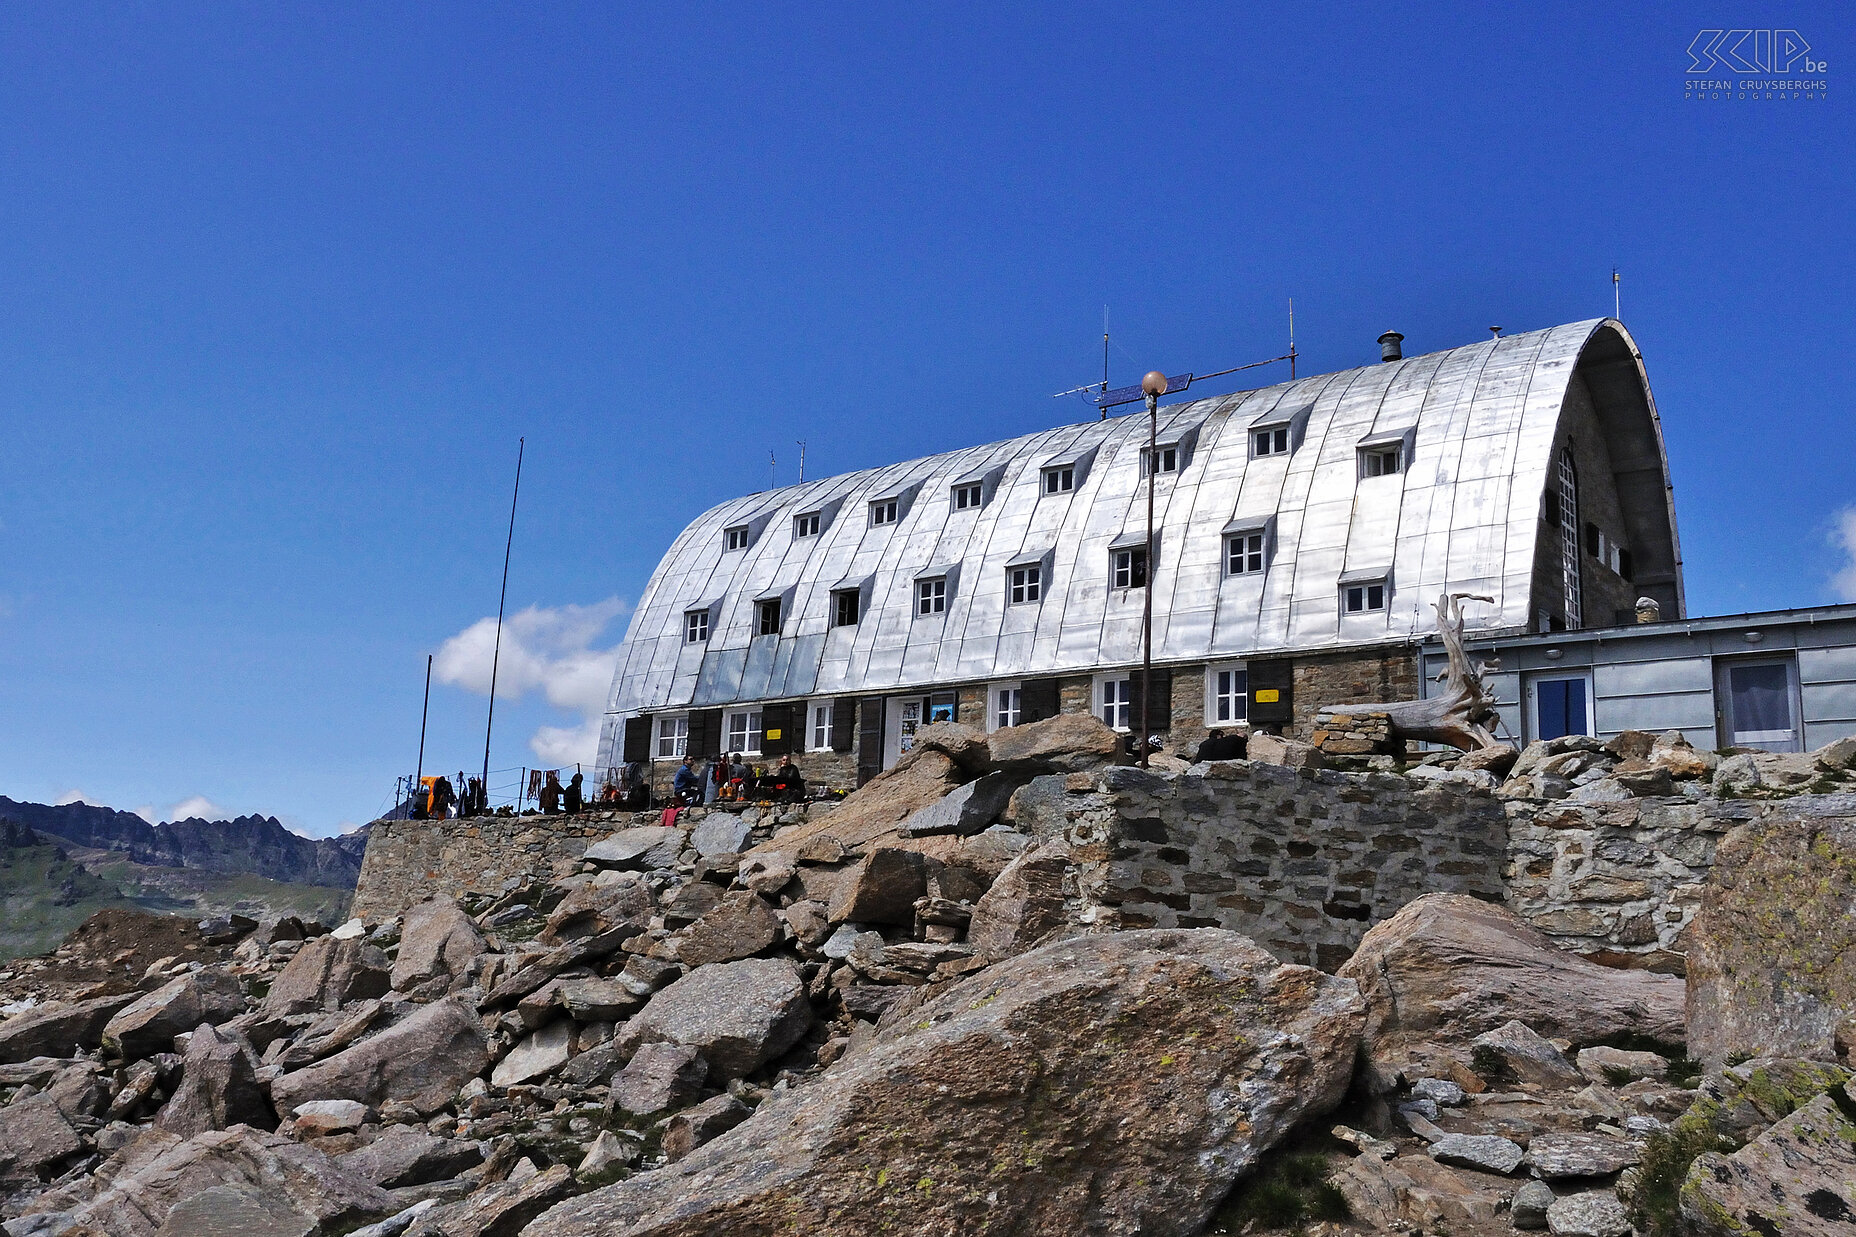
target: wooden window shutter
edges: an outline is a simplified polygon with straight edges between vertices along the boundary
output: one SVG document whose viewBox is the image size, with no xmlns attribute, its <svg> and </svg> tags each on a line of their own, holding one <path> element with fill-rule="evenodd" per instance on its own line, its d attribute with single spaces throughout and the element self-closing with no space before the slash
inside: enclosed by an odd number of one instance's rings
<svg viewBox="0 0 1856 1237">
<path fill-rule="evenodd" d="M 1025 680 L 1021 685 L 1020 706 L 1020 717 L 1021 725 L 1057 716 L 1060 711 L 1060 683 L 1056 678 Z"/>
<path fill-rule="evenodd" d="M 628 764 L 651 759 L 652 751 L 651 741 L 652 737 L 653 719 L 645 714 L 626 719 L 622 749 L 622 760 Z"/>
<path fill-rule="evenodd" d="M 1274 725 L 1293 722 L 1293 663 L 1288 659 L 1250 660 L 1247 665 L 1250 696 L 1248 718 L 1251 723 Z"/>
<path fill-rule="evenodd" d="M 795 737 L 793 727 L 795 708 L 790 704 L 769 704 L 762 707 L 762 721 L 763 733 L 761 749 L 763 756 L 783 755 L 803 748 Z"/>
<path fill-rule="evenodd" d="M 883 749 L 885 700 L 881 697 L 866 697 L 861 700 L 859 710 L 860 720 L 856 761 L 858 786 L 863 785 L 883 771 Z"/>
<path fill-rule="evenodd" d="M 854 749 L 856 737 L 856 700 L 850 696 L 833 699 L 830 706 L 832 711 L 832 750 L 839 752 L 849 752 Z"/>
<path fill-rule="evenodd" d="M 1149 727 L 1155 733 L 1170 731 L 1171 721 L 1171 669 L 1166 667 L 1154 667 L 1151 673 L 1151 704 L 1149 708 Z M 1132 699 L 1131 723 L 1139 729 L 1143 696 L 1149 689 L 1141 671 L 1137 670 L 1131 676 L 1135 693 Z"/>
<path fill-rule="evenodd" d="M 712 758 L 719 755 L 723 739 L 722 712 L 718 709 L 690 712 L 688 720 L 687 754 L 693 759 Z"/>
</svg>

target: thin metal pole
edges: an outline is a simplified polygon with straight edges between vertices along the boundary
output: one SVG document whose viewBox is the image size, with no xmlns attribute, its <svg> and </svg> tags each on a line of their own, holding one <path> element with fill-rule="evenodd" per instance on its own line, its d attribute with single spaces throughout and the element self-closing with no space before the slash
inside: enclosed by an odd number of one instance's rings
<svg viewBox="0 0 1856 1237">
<path fill-rule="evenodd" d="M 429 705 L 429 695 L 431 675 L 433 663 L 433 655 L 429 654 L 425 682 L 424 703 L 422 707 L 421 733 L 417 769 L 414 786 L 414 794 L 422 783 L 423 750 L 425 743 Z"/>
<path fill-rule="evenodd" d="M 805 440 L 796 440 L 799 448 L 798 483 L 803 485 L 804 473 L 806 444 Z"/>
<path fill-rule="evenodd" d="M 1612 273 L 1612 281 L 1614 285 L 1614 319 L 1621 320 L 1621 289 L 1618 269 L 1614 266 Z"/>
<path fill-rule="evenodd" d="M 1289 346 L 1288 359 L 1290 364 L 1292 381 L 1296 375 L 1296 352 L 1294 336 L 1294 321 L 1293 298 L 1289 298 L 1288 304 L 1289 326 Z"/>
<path fill-rule="evenodd" d="M 1101 393 L 1105 396 L 1108 390 L 1109 370 L 1109 349 L 1110 345 L 1109 328 L 1109 308 L 1105 304 L 1104 309 L 1103 351 L 1103 376 L 1101 384 Z M 1105 421 L 1108 415 L 1106 404 L 1101 408 L 1100 419 Z"/>
<path fill-rule="evenodd" d="M 503 621 L 509 567 L 521 471 L 525 446 L 525 438 L 519 438 L 518 462 L 512 496 L 512 506 L 506 548 L 494 649 L 483 768 L 483 779 L 487 788 L 488 783 L 489 761 L 494 712 L 494 695 L 500 656 L 500 634 Z"/>
<path fill-rule="evenodd" d="M 1154 578 L 1153 532 L 1157 465 L 1157 395 L 1147 394 L 1146 403 L 1150 418 L 1150 440 L 1147 461 L 1147 504 L 1143 630 L 1144 649 L 1142 682 L 1140 763 L 1142 768 L 1148 768 L 1151 731 L 1150 715 L 1152 653 L 1152 625 Z"/>
</svg>

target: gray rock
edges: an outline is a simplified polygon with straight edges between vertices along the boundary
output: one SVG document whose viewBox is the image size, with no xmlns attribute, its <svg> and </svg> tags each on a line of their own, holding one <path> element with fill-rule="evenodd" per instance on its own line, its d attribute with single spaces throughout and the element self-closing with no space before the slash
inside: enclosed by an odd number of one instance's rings
<svg viewBox="0 0 1856 1237">
<path fill-rule="evenodd" d="M 996 731 L 988 736 L 990 760 L 994 769 L 1031 774 L 1088 771 L 1113 763 L 1122 753 L 1122 737 L 1091 714 L 1061 713 L 1049 719 Z"/>
<path fill-rule="evenodd" d="M 488 1037 L 474 1010 L 456 995 L 427 1006 L 401 1022 L 313 1066 L 278 1077 L 270 1086 L 274 1104 L 287 1109 L 311 1099 L 350 1099 L 379 1108 L 388 1100 L 402 1100 L 427 1116 L 448 1105 L 464 1082 L 480 1073 L 489 1064 Z"/>
<path fill-rule="evenodd" d="M 747 958 L 771 947 L 780 937 L 780 923 L 773 910 L 763 898 L 751 892 L 741 891 L 728 896 L 693 925 L 679 944 L 677 955 L 682 962 L 693 967 Z"/>
<path fill-rule="evenodd" d="M 985 956 L 998 960 L 1035 947 L 1065 928 L 1067 922 L 1063 880 L 1072 863 L 1067 846 L 1060 837 L 1026 850 L 1011 860 L 974 908 L 967 932 L 967 942 Z"/>
<path fill-rule="evenodd" d="M 644 1003 L 645 998 L 619 979 L 579 978 L 558 981 L 555 1001 L 576 1021 L 585 1023 L 602 1022 L 615 1022 L 627 1017 Z"/>
<path fill-rule="evenodd" d="M 416 1186 L 454 1178 L 484 1161 L 483 1145 L 475 1141 L 440 1137 L 419 1126 L 396 1125 L 385 1128 L 370 1144 L 338 1156 L 338 1162 L 344 1170 L 384 1188 Z"/>
<path fill-rule="evenodd" d="M 1625 1139 L 1597 1133 L 1570 1133 L 1549 1132 L 1537 1134 L 1530 1140 L 1526 1162 L 1535 1176 L 1547 1179 L 1608 1176 L 1640 1161 L 1641 1149 L 1637 1144 Z"/>
<path fill-rule="evenodd" d="M 487 944 L 476 925 L 451 898 L 442 896 L 410 906 L 404 913 L 398 953 L 390 973 L 391 988 L 402 991 L 439 979 L 449 980 L 454 984 L 462 980 L 476 959 L 487 952 Z"/>
<path fill-rule="evenodd" d="M 573 888 L 550 914 L 538 939 L 542 944 L 553 946 L 581 940 L 630 935 L 646 930 L 655 911 L 655 901 L 649 886 L 636 874 L 626 873 L 619 879 L 603 883 L 586 883 Z"/>
<path fill-rule="evenodd" d="M 683 830 L 667 826 L 641 826 L 620 831 L 589 846 L 584 855 L 585 860 L 606 867 L 626 869 L 652 869 L 673 867 L 684 842 Z"/>
<path fill-rule="evenodd" d="M 919 852 L 892 847 L 880 847 L 851 869 L 834 892 L 829 905 L 828 917 L 832 923 L 854 922 L 868 924 L 913 925 L 914 902 L 925 895 L 927 878 L 941 863 Z"/>
<path fill-rule="evenodd" d="M 292 1114 L 298 1138 L 305 1136 L 323 1136 L 356 1130 L 369 1121 L 378 1119 L 378 1114 L 367 1106 L 350 1100 L 316 1100 L 297 1105 Z"/>
<path fill-rule="evenodd" d="M 1442 1163 L 1505 1175 L 1512 1174 L 1521 1163 L 1525 1153 L 1520 1146 L 1508 1139 L 1499 1136 L 1450 1133 L 1432 1143 L 1428 1151 L 1432 1158 Z"/>
<path fill-rule="evenodd" d="M 245 1011 L 245 1000 L 236 980 L 222 973 L 201 971 L 196 975 L 184 975 L 141 997 L 117 1013 L 103 1030 L 102 1045 L 106 1052 L 129 1061 L 174 1049 L 174 1038 L 204 1023 L 220 1023 Z"/>
<path fill-rule="evenodd" d="M 1575 1085 L 1584 1082 L 1578 1071 L 1557 1048 L 1517 1019 L 1476 1037 L 1471 1042 L 1473 1067 L 1489 1081 L 1529 1083 L 1552 1087 Z"/>
<path fill-rule="evenodd" d="M 1511 1205 L 1511 1222 L 1517 1230 L 1531 1231 L 1545 1229 L 1548 1223 L 1547 1214 L 1556 1198 L 1550 1186 L 1540 1181 L 1529 1181 L 1516 1190 Z"/>
<path fill-rule="evenodd" d="M 1439 1106 L 1435 1100 L 1426 1096 L 1415 1096 L 1409 1101 L 1398 1106 L 1401 1116 L 1418 1115 L 1429 1121 L 1435 1121 L 1439 1115 Z"/>
<path fill-rule="evenodd" d="M 757 958 L 698 968 L 656 993 L 646 1006 L 625 1025 L 616 1042 L 623 1052 L 654 1041 L 685 1044 L 699 1051 L 716 1077 L 724 1079 L 744 1076 L 789 1049 L 809 1028 L 815 1019 L 796 966 L 784 958 Z"/>
<path fill-rule="evenodd" d="M 1753 789 L 1761 785 L 1760 769 L 1751 754 L 1742 753 L 1723 758 L 1714 771 L 1712 786 L 1716 797 L 1728 797 L 1735 793 Z"/>
<path fill-rule="evenodd" d="M 315 1217 L 302 1214 L 277 1197 L 252 1187 L 236 1186 L 216 1186 L 184 1199 L 171 1210 L 157 1233 L 157 1237 L 311 1237 L 322 1232 Z"/>
<path fill-rule="evenodd" d="M 355 936 L 341 937 L 334 933 L 307 941 L 273 982 L 261 1008 L 268 1014 L 281 1016 L 319 1011 L 382 996 L 390 990 L 391 964 L 382 950 Z"/>
<path fill-rule="evenodd" d="M 1613 1076 L 1629 1075 L 1624 1082 L 1645 1078 L 1655 1079 L 1663 1077 L 1669 1063 L 1665 1057 L 1652 1052 L 1629 1051 L 1600 1046 L 1581 1049 L 1577 1054 L 1575 1064 L 1579 1072 L 1591 1082 L 1612 1085 Z"/>
<path fill-rule="evenodd" d="M 1743 1237 L 1747 1233 L 1781 1233 L 1787 1237 L 1845 1237 L 1856 1228 L 1856 1126 L 1830 1095 L 1820 1095 L 1730 1155 L 1709 1152 L 1695 1159 L 1680 1190 L 1679 1204 L 1685 1232 L 1693 1237 Z"/>
<path fill-rule="evenodd" d="M 82 1139 L 50 1097 L 40 1094 L 16 1100 L 0 1109 L 0 1177 L 36 1182 L 41 1172 L 83 1150 Z"/>
<path fill-rule="evenodd" d="M 482 1187 L 457 1204 L 439 1208 L 421 1218 L 408 1233 L 410 1237 L 511 1237 L 524 1232 L 529 1221 L 577 1190 L 570 1168 L 558 1163 L 543 1172 Z"/>
<path fill-rule="evenodd" d="M 611 1103 L 614 1108 L 639 1116 L 647 1116 L 684 1106 L 696 1098 L 708 1073 L 708 1065 L 694 1048 L 675 1043 L 654 1043 L 641 1046 L 629 1063 L 611 1079 Z"/>
<path fill-rule="evenodd" d="M 898 1233 L 967 1233 L 980 1206 L 989 1230 L 1001 1233 L 1191 1233 L 1199 1231 L 1240 1174 L 1305 1118 L 1329 1110 L 1347 1090 L 1364 1011 L 1355 986 L 1305 967 L 1286 966 L 1234 932 L 1162 930 L 1085 936 L 1020 955 L 947 987 L 805 1086 L 767 1098 L 749 1120 L 680 1160 L 560 1205 L 533 1223 L 523 1237 L 795 1231 L 826 1237 L 868 1233 L 877 1213 Z"/>
<path fill-rule="evenodd" d="M 1625 1209 L 1611 1191 L 1598 1191 L 1559 1198 L 1547 1210 L 1547 1225 L 1554 1237 L 1624 1237 L 1632 1230 Z"/>
<path fill-rule="evenodd" d="M 94 1051 L 99 1047 L 103 1030 L 113 1016 L 136 999 L 136 993 L 100 997 L 73 1003 L 48 1003 L 0 1022 L 0 1063 L 20 1063 L 39 1057 L 69 1058 L 81 1051 Z"/>
<path fill-rule="evenodd" d="M 611 1130 L 603 1130 L 595 1139 L 574 1171 L 575 1180 L 584 1185 L 603 1185 L 619 1172 L 637 1163 L 641 1157 L 642 1149 L 637 1138 L 624 1136 Z"/>
<path fill-rule="evenodd" d="M 572 1053 L 574 1024 L 567 1020 L 560 1020 L 536 1030 L 520 1041 L 496 1066 L 491 1075 L 492 1085 L 505 1088 L 546 1075 L 566 1064 Z"/>
<path fill-rule="evenodd" d="M 993 823 L 1005 808 L 1021 779 L 1005 773 L 990 773 L 955 789 L 944 798 L 913 813 L 897 827 L 901 837 L 916 837 L 947 834 L 970 835 L 979 833 Z"/>
<path fill-rule="evenodd" d="M 677 1114 L 666 1123 L 662 1143 L 665 1156 L 671 1162 L 681 1160 L 698 1147 L 746 1121 L 753 1111 L 730 1094 L 722 1094 Z"/>
<path fill-rule="evenodd" d="M 1461 1086 L 1454 1082 L 1444 1079 L 1425 1077 L 1414 1082 L 1411 1089 L 1412 1097 L 1432 1100 L 1436 1105 L 1444 1107 L 1453 1107 L 1462 1105 L 1465 1101 L 1465 1094 Z"/>
<path fill-rule="evenodd" d="M 235 1032 L 224 1032 L 204 1023 L 193 1031 L 184 1061 L 181 1082 L 154 1121 L 159 1128 L 183 1138 L 210 1130 L 222 1130 L 236 1124 L 267 1130 L 277 1126 L 276 1117 L 257 1078 L 258 1058 L 247 1041 Z"/>
<path fill-rule="evenodd" d="M 744 849 L 752 831 L 750 825 L 740 817 L 724 812 L 711 812 L 691 830 L 689 844 L 703 857 L 728 853 L 739 853 Z"/>
</svg>

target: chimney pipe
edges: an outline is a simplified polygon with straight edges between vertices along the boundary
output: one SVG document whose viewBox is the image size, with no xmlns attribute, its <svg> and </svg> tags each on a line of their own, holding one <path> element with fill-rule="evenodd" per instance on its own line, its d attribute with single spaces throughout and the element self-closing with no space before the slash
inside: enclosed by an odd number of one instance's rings
<svg viewBox="0 0 1856 1237">
<path fill-rule="evenodd" d="M 1395 331 L 1389 331 L 1379 336 L 1377 342 L 1381 345 L 1382 355 L 1382 362 L 1394 362 L 1402 359 L 1401 341 L 1405 338 L 1402 334 Z"/>
<path fill-rule="evenodd" d="M 1655 599 L 1648 597 L 1639 597 L 1635 604 L 1636 623 L 1641 624 L 1657 623 L 1661 619 L 1660 605 Z"/>
</svg>

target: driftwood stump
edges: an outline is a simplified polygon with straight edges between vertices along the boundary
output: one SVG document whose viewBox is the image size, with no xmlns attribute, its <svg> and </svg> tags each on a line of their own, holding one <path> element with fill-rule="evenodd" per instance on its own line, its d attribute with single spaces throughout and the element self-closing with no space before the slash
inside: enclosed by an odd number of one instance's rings
<svg viewBox="0 0 1856 1237">
<path fill-rule="evenodd" d="M 1482 672 L 1493 667 L 1487 663 L 1471 664 L 1464 651 L 1461 600 L 1492 601 L 1487 597 L 1454 593 L 1440 596 L 1436 604 L 1438 627 L 1446 648 L 1448 665 L 1442 694 L 1424 699 L 1371 706 L 1372 711 L 1385 713 L 1390 720 L 1393 738 L 1442 743 L 1467 751 L 1507 746 L 1490 729 L 1498 720 L 1493 700 L 1482 685 Z"/>
</svg>

